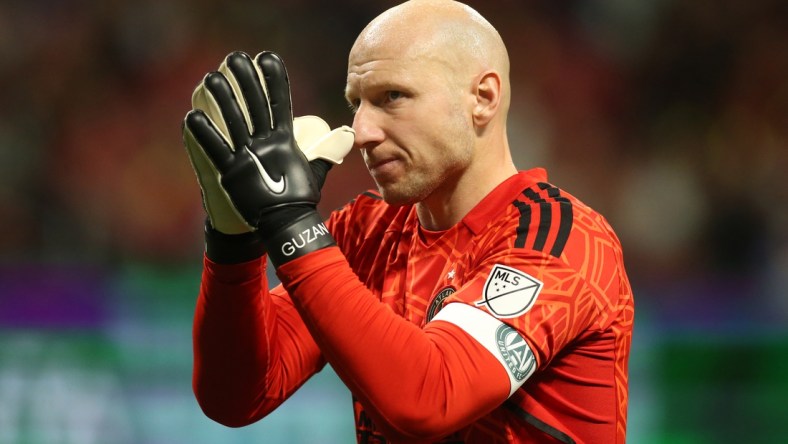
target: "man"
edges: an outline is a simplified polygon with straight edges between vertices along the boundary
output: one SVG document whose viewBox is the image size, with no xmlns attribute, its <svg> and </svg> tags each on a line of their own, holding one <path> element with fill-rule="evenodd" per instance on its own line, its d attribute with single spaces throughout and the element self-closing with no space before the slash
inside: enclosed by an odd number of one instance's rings
<svg viewBox="0 0 788 444">
<path fill-rule="evenodd" d="M 208 216 L 204 270 L 194 325 L 194 391 L 207 416 L 229 426 L 249 425 L 273 410 L 328 362 L 353 393 L 358 442 L 573 443 L 624 443 L 627 402 L 627 367 L 634 309 L 619 242 L 604 218 L 569 194 L 547 182 L 545 170 L 516 171 L 505 134 L 509 102 L 508 55 L 499 35 L 485 19 L 464 4 L 443 0 L 412 0 L 382 13 L 361 32 L 349 55 L 346 96 L 354 111 L 353 129 L 335 129 L 300 119 L 292 124 L 287 77 L 279 57 L 263 52 L 254 61 L 240 52 L 230 55 L 217 73 L 210 73 L 196 91 L 184 127 L 185 142 L 201 184 Z M 322 223 L 315 209 L 328 166 L 341 160 L 351 143 L 360 151 L 379 191 L 364 193 Z M 269 291 L 265 273 L 267 253 L 283 284 Z"/>
</svg>

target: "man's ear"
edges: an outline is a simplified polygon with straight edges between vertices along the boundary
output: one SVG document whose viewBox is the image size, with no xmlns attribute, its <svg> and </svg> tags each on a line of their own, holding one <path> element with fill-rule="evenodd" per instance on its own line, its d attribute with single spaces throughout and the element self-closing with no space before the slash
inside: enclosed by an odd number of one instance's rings
<svg viewBox="0 0 788 444">
<path fill-rule="evenodd" d="M 492 70 L 486 71 L 479 75 L 478 79 L 474 86 L 475 99 L 476 101 L 473 111 L 473 116 L 474 124 L 478 126 L 485 126 L 498 112 L 502 96 L 502 83 L 501 78 L 498 72 Z"/>
</svg>

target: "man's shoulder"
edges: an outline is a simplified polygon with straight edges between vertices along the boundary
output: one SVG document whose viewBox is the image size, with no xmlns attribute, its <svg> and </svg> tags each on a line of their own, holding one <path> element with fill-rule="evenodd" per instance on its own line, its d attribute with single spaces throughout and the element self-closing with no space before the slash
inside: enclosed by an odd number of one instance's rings
<svg viewBox="0 0 788 444">
<path fill-rule="evenodd" d="M 508 185 L 505 190 L 500 190 L 495 209 L 486 209 L 487 213 L 475 221 L 474 231 L 480 234 L 488 243 L 502 244 L 515 250 L 526 251 L 565 260 L 565 254 L 594 248 L 595 242 L 600 241 L 616 250 L 621 249 L 618 240 L 612 228 L 601 214 L 574 195 L 562 188 L 548 181 L 544 176 L 536 180 L 527 180 L 528 176 L 521 174 L 521 179 Z"/>
</svg>

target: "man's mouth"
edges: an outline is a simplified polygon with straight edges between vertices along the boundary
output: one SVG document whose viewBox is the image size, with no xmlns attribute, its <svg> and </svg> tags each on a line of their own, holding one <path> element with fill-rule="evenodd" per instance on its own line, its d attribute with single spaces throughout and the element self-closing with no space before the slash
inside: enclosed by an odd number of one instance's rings
<svg viewBox="0 0 788 444">
<path fill-rule="evenodd" d="M 389 158 L 377 159 L 368 159 L 367 164 L 368 169 L 374 178 L 379 179 L 384 179 L 392 176 L 396 173 L 402 161 L 395 157 L 387 157 Z"/>
</svg>

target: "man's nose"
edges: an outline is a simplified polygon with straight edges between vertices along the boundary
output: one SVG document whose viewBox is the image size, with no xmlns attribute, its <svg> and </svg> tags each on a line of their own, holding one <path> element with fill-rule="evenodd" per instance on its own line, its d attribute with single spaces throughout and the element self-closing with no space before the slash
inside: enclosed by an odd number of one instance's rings
<svg viewBox="0 0 788 444">
<path fill-rule="evenodd" d="M 382 126 L 382 117 L 380 112 L 373 107 L 365 105 L 363 102 L 356 111 L 352 126 L 355 132 L 355 138 L 354 147 L 359 149 L 369 147 L 373 147 L 382 142 L 385 136 Z"/>
</svg>

